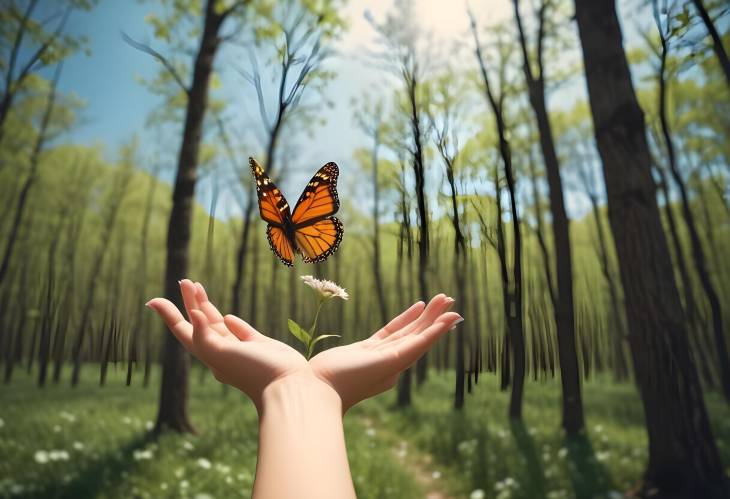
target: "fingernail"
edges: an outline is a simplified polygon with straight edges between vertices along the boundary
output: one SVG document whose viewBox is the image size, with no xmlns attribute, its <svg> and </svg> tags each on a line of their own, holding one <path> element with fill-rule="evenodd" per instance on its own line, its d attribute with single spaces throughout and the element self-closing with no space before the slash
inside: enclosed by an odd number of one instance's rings
<svg viewBox="0 0 730 499">
<path fill-rule="evenodd" d="M 178 285 L 181 285 L 182 284 L 182 280 L 178 280 Z"/>
<path fill-rule="evenodd" d="M 150 305 L 152 301 L 153 300 L 149 300 L 149 301 L 145 303 L 145 306 L 149 308 L 154 310 L 152 306 Z"/>
<path fill-rule="evenodd" d="M 462 317 L 460 317 L 460 318 L 454 321 L 450 329 L 452 330 L 456 329 L 456 326 L 461 323 L 464 322 L 464 318 Z"/>
</svg>

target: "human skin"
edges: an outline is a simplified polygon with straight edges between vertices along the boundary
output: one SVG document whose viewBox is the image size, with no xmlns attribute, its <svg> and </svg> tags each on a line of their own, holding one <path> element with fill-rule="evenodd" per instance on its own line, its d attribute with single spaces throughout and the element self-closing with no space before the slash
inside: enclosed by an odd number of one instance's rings
<svg viewBox="0 0 730 499">
<path fill-rule="evenodd" d="M 346 451 L 342 419 L 347 410 L 358 402 L 392 388 L 401 373 L 416 361 L 444 334 L 463 320 L 459 314 L 449 311 L 455 300 L 442 294 L 437 295 L 427 304 L 417 302 L 366 340 L 323 351 L 308 361 L 292 347 L 264 335 L 236 316 L 223 316 L 209 300 L 202 284 L 186 280 L 179 282 L 188 320 L 171 301 L 156 297 L 146 304 L 161 316 L 170 330 L 188 351 L 209 367 L 217 380 L 235 387 L 250 397 L 257 409 L 259 417 L 259 447 L 253 497 L 257 499 L 283 499 L 292 498 L 343 499 L 355 497 Z"/>
</svg>

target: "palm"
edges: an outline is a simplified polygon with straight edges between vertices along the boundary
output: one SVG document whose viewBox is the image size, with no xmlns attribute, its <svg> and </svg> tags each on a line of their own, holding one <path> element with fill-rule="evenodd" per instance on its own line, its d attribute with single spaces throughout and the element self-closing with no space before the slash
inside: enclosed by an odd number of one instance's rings
<svg viewBox="0 0 730 499">
<path fill-rule="evenodd" d="M 459 318 L 458 314 L 445 313 L 454 301 L 443 295 L 437 295 L 426 308 L 421 302 L 414 305 L 366 340 L 324 351 L 309 361 L 315 374 L 329 383 L 340 395 L 345 409 L 367 398 L 382 392 L 394 386 L 400 373 L 418 359 L 443 332 Z"/>
</svg>

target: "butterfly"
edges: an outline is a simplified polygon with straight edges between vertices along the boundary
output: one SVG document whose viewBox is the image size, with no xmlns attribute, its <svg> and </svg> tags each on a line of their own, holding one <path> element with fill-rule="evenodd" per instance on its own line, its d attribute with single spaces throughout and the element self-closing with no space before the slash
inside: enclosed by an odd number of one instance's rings
<svg viewBox="0 0 730 499">
<path fill-rule="evenodd" d="M 326 164 L 314 175 L 305 188 L 292 213 L 286 199 L 265 173 L 263 169 L 252 157 L 248 159 L 255 180 L 261 218 L 268 223 L 266 232 L 271 249 L 285 265 L 292 266 L 296 252 L 300 254 L 306 263 L 322 262 L 337 250 L 343 235 L 343 224 L 333 215 L 339 210 L 339 201 L 336 186 L 339 170 L 336 164 L 332 162 Z"/>
</svg>

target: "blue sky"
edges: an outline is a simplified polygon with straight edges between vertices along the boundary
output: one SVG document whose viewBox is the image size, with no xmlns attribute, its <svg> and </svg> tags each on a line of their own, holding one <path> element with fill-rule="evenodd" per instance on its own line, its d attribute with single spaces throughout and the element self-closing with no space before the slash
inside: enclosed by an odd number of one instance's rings
<svg viewBox="0 0 730 499">
<path fill-rule="evenodd" d="M 135 39 L 155 44 L 151 31 L 144 20 L 152 8 L 153 2 L 102 0 L 91 12 L 74 12 L 67 26 L 70 32 L 88 36 L 91 55 L 77 54 L 66 63 L 61 84 L 61 90 L 74 93 L 86 102 L 81 123 L 69 133 L 68 139 L 77 143 L 104 143 L 109 159 L 113 159 L 118 146 L 137 134 L 140 139 L 143 151 L 160 153 L 173 159 L 179 145 L 177 141 L 163 142 L 165 150 L 161 151 L 157 135 L 144 126 L 149 112 L 160 105 L 160 99 L 139 83 L 138 78 L 152 78 L 159 70 L 159 65 L 153 58 L 134 49 L 122 41 L 121 32 L 125 32 Z M 351 163 L 353 150 L 367 142 L 354 123 L 351 99 L 366 90 L 387 92 L 394 82 L 386 73 L 370 64 L 362 54 L 375 48 L 373 28 L 363 19 L 363 12 L 369 9 L 378 20 L 387 12 L 392 2 L 387 0 L 377 1 L 352 0 L 344 13 L 351 26 L 335 47 L 336 55 L 327 63 L 339 76 L 329 84 L 327 95 L 335 104 L 334 108 L 321 110 L 326 124 L 315 131 L 314 138 L 303 138 L 294 172 L 281 187 L 288 195 L 296 200 L 297 188 L 325 161 L 337 161 L 343 171 L 341 183 L 357 184 L 358 180 L 347 175 L 347 165 Z M 436 46 L 464 40 L 468 48 L 465 55 L 464 63 L 473 64 L 465 7 L 461 2 L 445 2 L 441 0 L 418 0 L 419 20 Z M 479 20 L 486 25 L 511 16 L 511 2 L 507 0 L 488 2 L 471 2 Z M 238 62 L 227 60 L 224 52 L 216 61 L 223 74 L 223 85 L 230 94 L 254 93 L 249 85 L 226 68 Z M 577 79 L 551 96 L 550 106 L 569 107 L 576 98 L 583 98 L 585 91 L 583 79 Z M 568 195 L 569 212 L 579 216 L 586 205 L 579 197 Z M 634 19 L 625 27 L 629 41 L 636 40 L 639 23 Z M 249 123 L 256 127 L 258 116 L 249 110 L 251 106 L 243 105 L 241 113 L 247 114 Z M 238 209 L 223 195 L 224 207 L 218 211 L 224 214 Z M 566 60 L 575 60 L 579 53 L 565 54 Z M 199 196 L 204 202 L 207 190 L 203 187 Z"/>
</svg>

